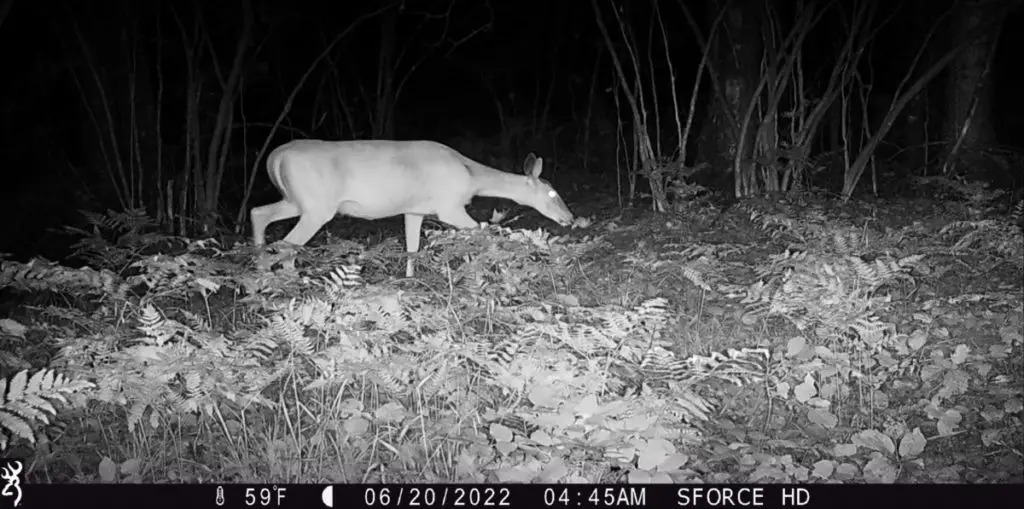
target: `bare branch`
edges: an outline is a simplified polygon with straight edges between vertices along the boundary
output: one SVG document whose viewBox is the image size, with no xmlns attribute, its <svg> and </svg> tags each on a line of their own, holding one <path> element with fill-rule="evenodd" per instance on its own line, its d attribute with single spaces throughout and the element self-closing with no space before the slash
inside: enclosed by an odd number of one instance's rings
<svg viewBox="0 0 1024 509">
<path fill-rule="evenodd" d="M 974 39 L 967 39 L 966 41 L 951 49 L 937 61 L 922 75 L 901 95 L 895 98 L 880 127 L 868 141 L 847 173 L 844 182 L 844 188 L 842 192 L 842 200 L 847 200 L 851 197 L 855 187 L 875 150 L 883 137 L 887 134 L 898 115 L 910 101 L 914 97 L 946 67 Z"/>
<path fill-rule="evenodd" d="M 460 39 L 451 41 L 452 45 L 445 54 L 449 55 L 453 52 L 460 46 L 482 32 L 489 30 L 493 25 L 493 10 L 488 2 L 485 4 L 489 13 L 489 18 L 487 22 L 471 31 L 470 33 Z M 418 67 L 430 56 L 430 52 L 424 52 L 408 69 L 395 88 L 391 100 L 396 102 L 401 94 L 405 86 Z M 452 10 L 456 2 L 452 0 L 449 4 L 446 12 L 441 15 L 436 15 L 424 14 L 425 18 L 424 23 L 428 19 L 444 18 L 445 22 L 442 32 L 432 46 L 436 47 L 442 44 L 447 38 Z M 403 60 L 405 54 L 404 50 L 395 61 L 396 65 Z"/>
</svg>

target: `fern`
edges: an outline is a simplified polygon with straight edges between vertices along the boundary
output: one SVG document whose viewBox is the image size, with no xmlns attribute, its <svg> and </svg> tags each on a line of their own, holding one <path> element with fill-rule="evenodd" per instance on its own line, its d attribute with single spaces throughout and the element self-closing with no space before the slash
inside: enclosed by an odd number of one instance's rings
<svg viewBox="0 0 1024 509">
<path fill-rule="evenodd" d="M 66 231 L 81 238 L 73 245 L 73 256 L 85 260 L 89 265 L 119 271 L 139 259 L 142 251 L 151 246 L 178 238 L 155 231 L 159 225 L 141 209 L 133 209 L 122 212 L 108 210 L 104 215 L 86 211 L 81 212 L 92 227 L 90 231 L 69 226 L 64 227 Z"/>
<path fill-rule="evenodd" d="M 108 295 L 116 299 L 123 299 L 129 286 L 118 276 L 107 270 L 97 270 L 87 267 L 74 269 L 61 266 L 56 263 L 39 258 L 26 263 L 4 260 L 0 257 L 0 288 L 8 287 L 23 291 L 50 291 L 85 297 L 104 295 Z"/>
<path fill-rule="evenodd" d="M 34 425 L 50 425 L 50 418 L 56 416 L 57 412 L 54 401 L 67 405 L 79 399 L 69 400 L 71 396 L 94 387 L 91 382 L 71 379 L 51 369 L 42 369 L 37 371 L 30 377 L 27 370 L 20 371 L 11 378 L 0 378 L 0 427 L 3 431 L 0 435 L 0 450 L 6 450 L 12 436 L 35 444 Z"/>
<path fill-rule="evenodd" d="M 1020 227 L 1024 228 L 1024 199 L 1018 200 L 1014 207 L 1011 210 L 1009 216 L 1010 221 Z"/>
<path fill-rule="evenodd" d="M 749 285 L 747 295 L 740 301 L 747 305 L 749 316 L 782 316 L 789 320 L 801 330 L 815 329 L 822 338 L 840 337 L 851 330 L 870 343 L 878 341 L 891 327 L 881 322 L 874 313 L 888 304 L 888 299 L 879 293 L 883 288 L 901 280 L 913 281 L 909 272 L 921 260 L 920 255 L 897 260 L 887 257 L 880 257 L 869 263 L 856 256 L 839 256 L 788 251 L 771 256 L 768 263 L 760 265 L 757 269 L 759 280 Z"/>
<path fill-rule="evenodd" d="M 346 294 L 348 289 L 354 288 L 362 285 L 363 281 L 361 276 L 362 266 L 353 264 L 351 265 L 345 265 L 332 269 L 326 276 L 321 279 L 321 285 L 324 289 L 329 299 L 339 298 Z"/>
<path fill-rule="evenodd" d="M 940 235 L 957 238 L 949 250 L 954 253 L 968 251 L 987 252 L 1004 259 L 1008 260 L 1019 268 L 1024 268 L 1024 233 L 1017 225 L 1003 220 L 991 219 L 974 221 L 959 221 L 948 224 L 940 231 Z"/>
<path fill-rule="evenodd" d="M 270 322 L 270 328 L 273 332 L 273 336 L 279 338 L 280 342 L 288 346 L 290 350 L 298 355 L 305 357 L 312 355 L 314 348 L 313 341 L 305 335 L 303 328 L 293 320 L 288 320 L 284 315 L 279 315 L 272 318 Z"/>
</svg>

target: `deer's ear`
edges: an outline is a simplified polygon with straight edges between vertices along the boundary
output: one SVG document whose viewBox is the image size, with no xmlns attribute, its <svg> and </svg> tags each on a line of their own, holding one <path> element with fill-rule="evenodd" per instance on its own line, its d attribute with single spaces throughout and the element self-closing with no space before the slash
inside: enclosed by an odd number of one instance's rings
<svg viewBox="0 0 1024 509">
<path fill-rule="evenodd" d="M 534 178 L 538 178 L 542 171 L 543 167 L 543 159 L 537 157 L 534 153 L 530 153 L 526 158 L 523 167 L 525 174 Z"/>
</svg>

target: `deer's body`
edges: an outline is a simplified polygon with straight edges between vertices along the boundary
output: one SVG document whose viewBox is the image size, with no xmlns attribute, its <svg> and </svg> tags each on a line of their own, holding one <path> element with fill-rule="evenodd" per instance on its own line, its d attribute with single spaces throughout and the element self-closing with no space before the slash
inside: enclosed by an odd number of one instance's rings
<svg viewBox="0 0 1024 509">
<path fill-rule="evenodd" d="M 284 197 L 281 201 L 252 209 L 253 239 L 257 246 L 265 244 L 265 228 L 273 222 L 298 216 L 300 220 L 283 241 L 302 246 L 325 224 L 338 214 L 373 220 L 404 214 L 407 252 L 417 252 L 423 216 L 435 215 L 443 222 L 459 228 L 470 228 L 480 226 L 465 212 L 465 207 L 475 195 L 506 198 L 534 208 L 559 224 L 566 225 L 572 222 L 573 216 L 556 192 L 544 181 L 538 178 L 542 168 L 542 160 L 529 157 L 525 175 L 507 173 L 481 164 L 442 144 L 429 141 L 345 141 L 295 140 L 277 148 L 268 157 L 267 166 L 270 179 Z M 407 276 L 412 276 L 411 260 L 407 268 Z"/>
</svg>

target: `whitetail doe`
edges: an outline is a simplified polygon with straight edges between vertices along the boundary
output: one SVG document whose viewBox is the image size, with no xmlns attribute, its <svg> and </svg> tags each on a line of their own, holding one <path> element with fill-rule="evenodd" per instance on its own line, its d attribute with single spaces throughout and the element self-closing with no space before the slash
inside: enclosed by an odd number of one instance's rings
<svg viewBox="0 0 1024 509">
<path fill-rule="evenodd" d="M 540 178 L 543 161 L 531 154 L 527 157 L 523 175 L 508 173 L 483 165 L 440 143 L 429 141 L 347 141 L 295 140 L 277 148 L 268 156 L 267 167 L 271 181 L 284 197 L 281 201 L 251 209 L 254 245 L 261 246 L 265 243 L 265 230 L 270 223 L 299 216 L 299 221 L 283 240 L 288 243 L 302 246 L 325 224 L 338 214 L 371 220 L 404 215 L 407 253 L 418 252 L 423 216 L 435 214 L 440 221 L 459 228 L 473 228 L 481 226 L 467 214 L 465 207 L 474 196 L 506 198 L 530 207 L 563 226 L 571 224 L 574 216 L 549 183 Z M 405 276 L 413 277 L 413 263 L 408 259 Z"/>
</svg>

